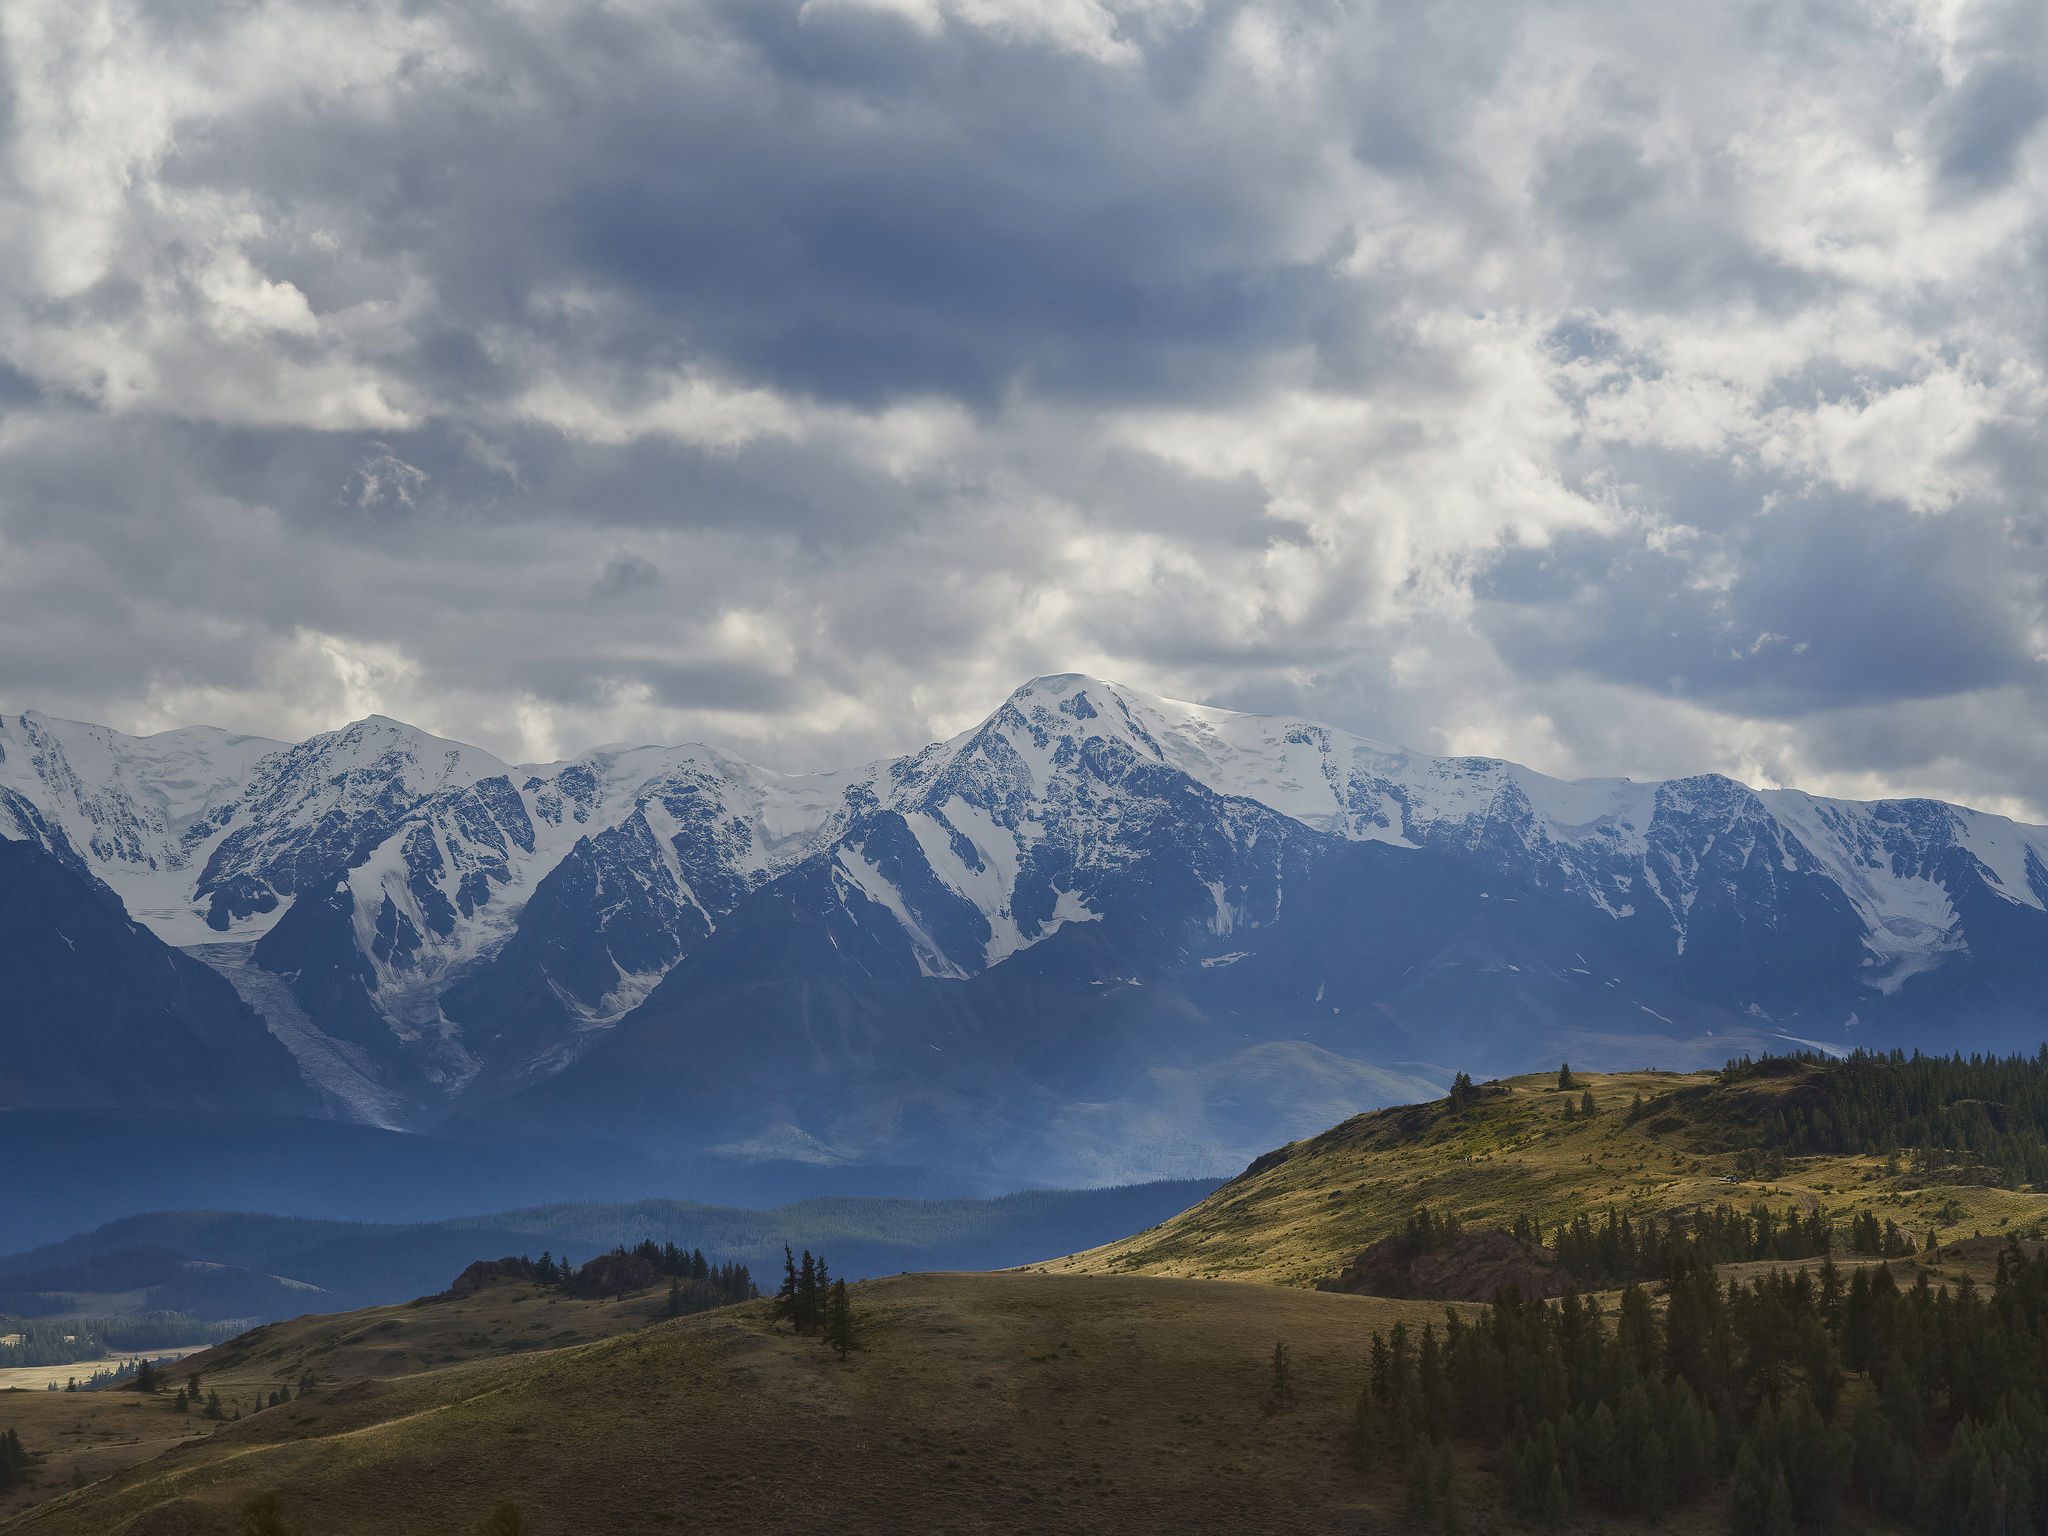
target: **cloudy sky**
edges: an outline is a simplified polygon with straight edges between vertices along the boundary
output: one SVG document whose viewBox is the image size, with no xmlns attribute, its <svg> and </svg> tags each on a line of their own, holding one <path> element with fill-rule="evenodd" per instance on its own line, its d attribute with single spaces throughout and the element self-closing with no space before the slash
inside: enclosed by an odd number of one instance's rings
<svg viewBox="0 0 2048 1536">
<path fill-rule="evenodd" d="M 1859 796 L 1926 792 L 2048 820 L 2043 403 L 2048 403 L 2048 34 L 2039 0 L 1773 0 L 1672 5 L 1592 0 L 1121 0 L 357 0 L 9 0 L 0 25 L 0 704 L 146 731 L 202 722 L 294 739 L 375 710 L 530 761 L 613 740 L 711 740 L 788 769 L 908 749 L 972 723 L 1029 675 L 1076 669 L 1211 703 L 1304 713 L 1425 750 L 1501 754 L 1563 775 L 1721 772 Z"/>
</svg>

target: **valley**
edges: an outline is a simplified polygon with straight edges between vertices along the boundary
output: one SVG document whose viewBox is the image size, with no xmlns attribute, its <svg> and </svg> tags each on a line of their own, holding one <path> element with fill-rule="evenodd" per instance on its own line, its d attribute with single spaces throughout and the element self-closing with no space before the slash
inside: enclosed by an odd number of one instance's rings
<svg viewBox="0 0 2048 1536">
<path fill-rule="evenodd" d="M 395 1305 L 280 1320 L 184 1360 L 226 1421 L 200 1421 L 126 1392 L 0 1395 L 0 1415 L 42 1459 L 9 1529 L 152 1536 L 390 1532 L 573 1531 L 1322 1532 L 1543 1529 L 1545 1435 L 1609 1446 L 1548 1497 L 1578 1531 L 1762 1529 L 1772 1465 L 1798 1468 L 1798 1524 L 1874 1533 L 1978 1527 L 1914 1522 L 1960 1520 L 1983 1454 L 1969 1415 L 1996 1412 L 1998 1436 L 2038 1410 L 2029 1318 L 2048 1301 L 2047 1199 L 2020 1177 L 2042 1159 L 2043 1062 L 1779 1057 L 1704 1074 L 1584 1073 L 1459 1086 L 1455 1098 L 1375 1112 L 1266 1155 L 1204 1202 L 1116 1243 L 999 1272 L 902 1274 L 854 1282 L 850 1352 L 780 1320 L 770 1299 L 673 1317 L 662 1284 L 595 1296 L 511 1276 Z M 1521 1307 L 1328 1289 L 1361 1248 L 1399 1235 L 1426 1202 L 1473 1232 L 1536 1220 L 1553 1249 L 1529 1250 L 1541 1265 L 1593 1260 L 1566 1240 L 1580 1217 L 1628 1212 L 1647 1243 L 1648 1284 L 1589 1283 L 1525 1322 Z M 1700 1212 L 1716 1200 L 1790 1213 L 1780 1225 L 1726 1228 L 1786 1251 L 1716 1260 Z M 1491 1339 L 1518 1350 L 1565 1350 L 1566 1377 L 1488 1376 Z M 1509 1432 L 1500 1382 L 1558 1417 Z M 1603 1405 L 1647 1401 L 1670 1442 Z M 1800 1149 L 1871 1130 L 1873 1151 Z M 1806 1463 L 1781 1459 L 1807 1433 L 1831 1436 Z M 1635 1484 L 1612 1457 L 1653 1456 Z M 1797 1418 L 1817 1399 L 1834 1421 Z"/>
</svg>

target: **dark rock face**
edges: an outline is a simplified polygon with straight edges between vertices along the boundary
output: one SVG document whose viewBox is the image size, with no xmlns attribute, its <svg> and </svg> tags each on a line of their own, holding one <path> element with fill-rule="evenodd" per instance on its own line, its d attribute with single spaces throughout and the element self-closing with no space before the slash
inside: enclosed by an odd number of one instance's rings
<svg viewBox="0 0 2048 1536">
<path fill-rule="evenodd" d="M 509 1256 L 495 1261 L 477 1261 L 468 1266 L 452 1283 L 447 1294 L 452 1299 L 462 1299 L 506 1279 L 535 1283 L 538 1278 L 535 1266 L 525 1258 Z"/>
<path fill-rule="evenodd" d="M 580 1269 L 567 1288 L 573 1294 L 583 1296 L 610 1296 L 645 1290 L 653 1286 L 658 1278 L 656 1269 L 650 1261 L 637 1255 L 608 1253 L 589 1260 Z"/>
<path fill-rule="evenodd" d="M 1415 1253 L 1399 1233 L 1379 1241 L 1358 1254 L 1336 1278 L 1318 1283 L 1319 1290 L 1405 1299 L 1490 1302 L 1497 1291 L 1513 1286 L 1526 1297 L 1553 1298 L 1576 1288 L 1571 1275 L 1555 1262 L 1547 1249 L 1529 1250 L 1509 1234 L 1495 1230 L 1470 1231 L 1433 1250 Z"/>
<path fill-rule="evenodd" d="M 320 1103 L 301 1078 L 295 1060 L 219 974 L 130 922 L 112 893 L 33 843 L 0 840 L 0 1105 L 9 1108 L 89 1108 L 231 1110 L 318 1115 Z"/>
</svg>

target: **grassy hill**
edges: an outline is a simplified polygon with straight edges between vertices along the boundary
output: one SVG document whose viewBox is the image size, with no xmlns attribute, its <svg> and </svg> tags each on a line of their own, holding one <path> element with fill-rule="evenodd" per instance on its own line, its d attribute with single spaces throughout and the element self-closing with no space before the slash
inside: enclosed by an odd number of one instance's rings
<svg viewBox="0 0 2048 1536">
<path fill-rule="evenodd" d="M 240 1419 L 209 1423 L 126 1393 L 0 1395 L 0 1421 L 41 1457 L 9 1530 L 122 1536 L 326 1536 L 330 1533 L 843 1532 L 1388 1532 L 1445 1528 L 1439 1512 L 1415 1516 L 1417 1487 L 1454 1490 L 1458 1529 L 1503 1532 L 1553 1520 L 1574 1531 L 1774 1529 L 1773 1501 L 1791 1497 L 1800 1529 L 1877 1532 L 1976 1530 L 1974 1510 L 2038 1505 L 2048 1485 L 2048 1261 L 2033 1231 L 2048 1199 L 2018 1185 L 2043 1171 L 2048 1062 L 1947 1066 L 1877 1061 L 1840 1065 L 1783 1059 L 1719 1073 L 1524 1078 L 1357 1119 L 1273 1153 L 1189 1211 L 1108 1246 L 1002 1273 L 898 1275 L 855 1284 L 861 1347 L 846 1359 L 775 1321 L 765 1301 L 669 1320 L 660 1291 L 601 1300 L 507 1279 L 474 1294 L 273 1323 L 181 1364 Z M 1757 1200 L 1891 1222 L 1956 1240 L 1913 1254 L 1712 1264 L 1699 1249 L 1661 1285 L 1527 1309 L 1384 1299 L 1309 1289 L 1426 1203 L 1476 1228 L 1618 1208 L 1646 1218 Z M 1275 1346 L 1287 1348 L 1287 1391 L 1277 1391 Z"/>
<path fill-rule="evenodd" d="M 1512 1078 L 1485 1087 L 1461 1110 L 1447 1100 L 1370 1112 L 1266 1155 L 1204 1200 L 1155 1227 L 1040 1267 L 1049 1273 L 1114 1273 L 1262 1281 L 1304 1286 L 1332 1276 L 1360 1249 L 1396 1230 L 1419 1205 L 1459 1214 L 1467 1227 L 1510 1227 L 1520 1214 L 1540 1219 L 1546 1234 L 1576 1214 L 1615 1208 L 1632 1216 L 1682 1214 L 1718 1203 L 1823 1206 L 1838 1221 L 1866 1212 L 1923 1236 L 1931 1228 L 1939 1239 L 2029 1229 L 2048 1213 L 2048 1198 L 1984 1181 L 2022 1182 L 1973 1160 L 1916 1173 L 1910 1153 L 1891 1158 L 1881 1150 L 1813 1154 L 1771 1145 L 1773 1120 L 1827 1103 L 1835 1069 L 1783 1057 L 1724 1084 L 1719 1073 L 1574 1073 L 1575 1089 L 1561 1091 L 1555 1073 Z M 1575 1112 L 1589 1089 L 1600 1111 L 1589 1119 Z"/>
<path fill-rule="evenodd" d="M 1361 1489 L 1339 1452 L 1372 1331 L 1443 1316 L 1441 1307 L 1238 1285 L 1153 1279 L 937 1274 L 868 1281 L 854 1287 L 865 1344 L 846 1360 L 769 1322 L 762 1303 L 663 1322 L 659 1297 L 584 1303 L 510 1281 L 463 1300 L 282 1323 L 182 1365 L 227 1399 L 254 1400 L 317 1370 L 326 1384 L 75 1491 L 50 1495 L 8 1527 L 25 1533 L 244 1534 L 248 1501 L 271 1492 L 297 1536 L 481 1532 L 500 1500 L 515 1500 L 531 1532 L 797 1532 L 1266 1531 L 1281 1510 L 1292 1532 L 1354 1532 L 1399 1497 Z M 178 1416 L 107 1393 L 85 1406 L 158 1431 Z M 1272 1347 L 1292 1344 L 1291 1397 L 1273 1400 Z M 22 1404 L 69 1424 L 84 1413 L 60 1396 Z M 46 1469 L 61 1486 L 68 1468 L 60 1450 Z M 23 1426 L 30 1447 L 60 1436 Z"/>
</svg>

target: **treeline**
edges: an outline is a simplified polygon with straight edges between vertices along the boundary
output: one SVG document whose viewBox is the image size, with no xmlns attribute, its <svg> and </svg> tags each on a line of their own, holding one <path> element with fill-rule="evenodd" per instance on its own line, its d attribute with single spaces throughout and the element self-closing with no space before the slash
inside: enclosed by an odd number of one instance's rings
<svg viewBox="0 0 2048 1536">
<path fill-rule="evenodd" d="M 718 1265 L 707 1260 L 701 1249 L 682 1250 L 672 1243 L 660 1245 L 645 1239 L 629 1253 L 651 1262 L 659 1273 L 670 1277 L 668 1312 L 670 1316 L 684 1315 L 758 1298 L 761 1294 L 746 1265 L 728 1261 Z"/>
<path fill-rule="evenodd" d="M 1609 1207 L 1601 1221 L 1581 1212 L 1546 1232 L 1540 1219 L 1518 1214 L 1510 1232 L 1527 1247 L 1550 1245 L 1558 1262 L 1588 1289 L 1607 1289 L 1636 1280 L 1657 1280 L 1701 1264 L 1810 1259 L 1836 1252 L 1887 1258 L 1905 1257 L 1934 1244 L 1931 1229 L 1921 1244 L 1895 1221 L 1864 1212 L 1843 1223 L 1834 1221 L 1823 1206 L 1804 1213 L 1795 1204 L 1775 1212 L 1759 1200 L 1744 1211 L 1726 1203 L 1685 1215 L 1633 1217 Z"/>
<path fill-rule="evenodd" d="M 1916 1172 L 1956 1167 L 1982 1168 L 2008 1186 L 2048 1182 L 2048 1044 L 2033 1056 L 1952 1055 L 1948 1057 L 1860 1050 L 1841 1060 L 1809 1052 L 1754 1060 L 1746 1056 L 1729 1062 L 1719 1077 L 1724 1086 L 1782 1072 L 1788 1060 L 1820 1072 L 1824 1103 L 1788 1106 L 1765 1117 L 1760 1126 L 1761 1144 L 1791 1152 L 1904 1156 Z"/>
<path fill-rule="evenodd" d="M 1640 1284 L 1627 1286 L 1613 1330 L 1576 1295 L 1545 1306 L 1506 1291 L 1470 1326 L 1447 1310 L 1445 1330 L 1375 1336 L 1349 1439 L 1353 1458 L 1367 1470 L 1405 1479 L 1411 1518 L 1455 1530 L 1462 1496 L 1458 1441 L 1489 1452 L 1507 1500 L 1524 1518 L 1559 1529 L 1587 1509 L 1652 1520 L 1725 1483 L 1735 1534 L 1832 1529 L 1845 1499 L 1943 1536 L 2004 1536 L 2048 1527 L 2048 1253 L 2029 1259 L 2014 1240 L 2001 1257 L 1990 1297 L 1969 1285 L 1899 1289 L 1884 1265 L 1857 1268 L 1846 1280 L 1830 1258 L 1815 1272 L 1779 1272 L 1724 1288 L 1704 1263 L 1676 1273 L 1661 1317 Z"/>
<path fill-rule="evenodd" d="M 522 1256 L 517 1262 L 537 1283 L 569 1289 L 577 1286 L 580 1280 L 621 1260 L 643 1260 L 657 1276 L 669 1278 L 671 1315 L 700 1311 L 758 1298 L 761 1294 L 746 1265 L 732 1261 L 716 1262 L 707 1259 L 701 1248 L 689 1249 L 648 1239 L 631 1248 L 621 1245 L 580 1265 L 572 1264 L 566 1254 L 558 1261 L 548 1250 L 536 1261 Z"/>
<path fill-rule="evenodd" d="M 111 1353 L 123 1354 L 219 1342 L 240 1331 L 236 1325 L 204 1321 L 173 1313 L 147 1313 L 115 1318 L 77 1318 L 59 1321 L 0 1317 L 0 1351 L 0 1368 L 59 1365 L 104 1359 Z"/>
</svg>

